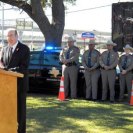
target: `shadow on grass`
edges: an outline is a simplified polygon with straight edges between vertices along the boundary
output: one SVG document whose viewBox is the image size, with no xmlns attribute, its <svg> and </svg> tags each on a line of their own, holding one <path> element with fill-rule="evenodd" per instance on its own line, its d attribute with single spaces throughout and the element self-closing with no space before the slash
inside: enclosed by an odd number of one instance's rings
<svg viewBox="0 0 133 133">
<path fill-rule="evenodd" d="M 86 100 L 73 100 L 62 102 L 56 100 L 56 97 L 54 97 L 42 95 L 36 96 L 38 95 L 32 95 L 34 96 L 29 96 L 27 102 L 27 133 L 49 133 L 47 132 L 54 133 L 58 132 L 67 133 L 87 133 L 92 131 L 95 129 L 93 128 L 98 129 L 99 133 L 102 131 L 107 131 L 111 130 L 120 129 L 124 132 L 124 131 L 129 132 L 129 133 L 133 131 L 132 122 L 133 124 L 133 113 L 131 107 L 126 105 L 118 104 L 114 104 L 104 103 L 104 104 L 85 101 Z"/>
</svg>

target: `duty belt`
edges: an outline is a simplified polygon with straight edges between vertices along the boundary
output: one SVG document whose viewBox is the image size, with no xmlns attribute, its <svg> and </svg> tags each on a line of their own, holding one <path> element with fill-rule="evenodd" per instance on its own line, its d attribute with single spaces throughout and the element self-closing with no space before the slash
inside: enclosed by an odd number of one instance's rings
<svg viewBox="0 0 133 133">
<path fill-rule="evenodd" d="M 94 69 L 100 69 L 100 66 L 99 66 Z M 88 68 L 92 68 L 94 66 L 89 67 L 88 65 Z"/>
<path fill-rule="evenodd" d="M 76 66 L 76 63 L 75 62 L 71 62 L 66 64 L 65 65 L 69 67 L 70 66 Z"/>
<path fill-rule="evenodd" d="M 111 70 L 115 70 L 116 68 L 115 66 L 114 68 L 108 69 Z M 104 66 L 103 68 L 102 66 L 101 69 L 105 70 Z"/>
</svg>

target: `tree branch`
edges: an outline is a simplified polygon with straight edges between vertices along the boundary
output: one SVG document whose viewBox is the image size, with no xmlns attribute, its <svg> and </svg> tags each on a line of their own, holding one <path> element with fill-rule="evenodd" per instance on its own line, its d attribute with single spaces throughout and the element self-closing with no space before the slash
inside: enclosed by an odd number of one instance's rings
<svg viewBox="0 0 133 133">
<path fill-rule="evenodd" d="M 39 27 L 43 34 L 46 32 L 44 31 L 50 28 L 50 25 L 50 24 L 48 19 L 44 13 L 41 3 L 41 0 L 31 0 L 31 5 L 30 5 L 24 1 L 18 0 L 20 1 L 14 0 L 0 0 L 0 1 L 11 5 L 14 6 L 18 7 L 18 8 L 23 10 L 37 23 Z M 48 26 L 49 28 L 47 28 Z"/>
<path fill-rule="evenodd" d="M 64 24 L 64 19 L 65 21 L 64 17 L 65 19 L 65 12 L 64 7 L 63 0 L 52 0 L 52 12 L 53 16 L 52 14 L 53 18 L 53 24 Z"/>
</svg>

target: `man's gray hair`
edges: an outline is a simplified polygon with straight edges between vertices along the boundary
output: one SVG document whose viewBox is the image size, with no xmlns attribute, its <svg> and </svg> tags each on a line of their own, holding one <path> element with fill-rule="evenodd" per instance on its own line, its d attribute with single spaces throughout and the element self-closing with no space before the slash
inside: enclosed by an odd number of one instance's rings
<svg viewBox="0 0 133 133">
<path fill-rule="evenodd" d="M 6 32 L 5 30 L 6 34 L 11 31 L 14 31 L 16 36 L 17 34 L 18 36 L 18 33 L 16 29 L 14 28 L 8 28 L 7 30 L 6 28 Z"/>
</svg>

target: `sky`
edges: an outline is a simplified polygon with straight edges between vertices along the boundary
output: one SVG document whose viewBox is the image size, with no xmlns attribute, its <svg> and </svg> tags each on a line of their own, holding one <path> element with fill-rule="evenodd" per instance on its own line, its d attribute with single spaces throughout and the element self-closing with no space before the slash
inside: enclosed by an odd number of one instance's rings
<svg viewBox="0 0 133 133">
<path fill-rule="evenodd" d="M 102 31 L 111 32 L 111 20 L 112 10 L 111 12 L 112 6 L 111 8 L 112 3 L 114 3 L 126 1 L 132 1 L 130 0 L 77 0 L 76 5 L 73 6 L 69 5 L 68 6 L 68 10 L 66 11 L 65 22 L 65 29 L 81 30 L 90 31 L 94 30 L 97 31 Z M 5 10 L 4 14 L 4 18 L 7 19 L 13 19 L 22 18 L 26 18 L 26 20 L 29 20 L 29 16 L 24 13 L 25 12 L 19 11 L 9 10 Z M 47 9 L 46 14 L 51 14 L 50 10 L 48 10 Z M 2 18 L 2 13 L 0 9 L 0 18 Z M 9 6 L 5 6 L 5 8 L 10 8 Z M 51 20 L 51 18 L 49 15 L 49 19 Z M 95 7 L 100 7 L 102 8 L 97 8 Z M 84 10 L 83 12 L 79 10 Z M 103 7 L 100 6 L 105 6 Z M 75 11 L 77 12 L 74 12 Z"/>
<path fill-rule="evenodd" d="M 88 10 L 76 12 L 74 14 L 74 12 L 66 14 L 66 23 L 65 28 L 68 29 L 75 29 L 88 30 L 92 31 L 93 30 L 100 31 L 104 31 L 111 32 L 111 26 L 112 8 L 112 3 L 122 2 L 127 1 L 127 0 L 77 0 L 76 5 L 71 7 L 70 7 L 68 12 L 80 10 L 84 9 L 88 9 Z M 97 8 L 95 7 L 100 7 L 102 6 L 106 6 L 101 8 Z M 91 9 L 94 8 L 96 9 Z M 131 0 L 128 0 L 129 1 Z"/>
</svg>

